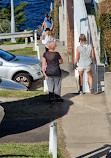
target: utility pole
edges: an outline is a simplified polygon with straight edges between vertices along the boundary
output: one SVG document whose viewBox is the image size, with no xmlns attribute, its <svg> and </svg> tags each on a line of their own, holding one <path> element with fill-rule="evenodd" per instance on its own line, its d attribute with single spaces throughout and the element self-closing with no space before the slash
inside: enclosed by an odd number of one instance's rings
<svg viewBox="0 0 111 158">
<path fill-rule="evenodd" d="M 11 0 L 11 33 L 15 33 L 15 24 L 14 11 L 14 4 L 13 0 Z M 16 39 L 15 38 L 11 38 L 11 42 L 14 43 L 16 43 Z"/>
</svg>

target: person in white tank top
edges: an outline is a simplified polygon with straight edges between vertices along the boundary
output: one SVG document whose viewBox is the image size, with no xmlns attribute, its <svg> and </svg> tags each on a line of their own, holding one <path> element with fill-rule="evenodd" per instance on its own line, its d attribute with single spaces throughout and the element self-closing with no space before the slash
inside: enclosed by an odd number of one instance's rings
<svg viewBox="0 0 111 158">
<path fill-rule="evenodd" d="M 77 48 L 76 61 L 75 65 L 76 63 L 76 67 L 78 64 L 78 70 L 80 78 L 80 94 L 83 94 L 83 75 L 84 71 L 86 71 L 88 76 L 88 82 L 89 80 L 91 94 L 94 94 L 95 93 L 93 87 L 92 69 L 92 64 L 93 60 L 94 60 L 96 64 L 96 59 L 94 51 L 93 45 L 88 45 L 86 41 L 86 38 L 84 34 L 81 34 L 79 38 L 80 46 L 78 47 Z"/>
</svg>

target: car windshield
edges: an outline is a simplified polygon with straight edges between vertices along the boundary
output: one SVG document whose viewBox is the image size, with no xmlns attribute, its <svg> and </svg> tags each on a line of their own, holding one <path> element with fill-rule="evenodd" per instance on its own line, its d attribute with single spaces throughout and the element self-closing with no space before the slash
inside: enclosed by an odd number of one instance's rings
<svg viewBox="0 0 111 158">
<path fill-rule="evenodd" d="M 0 50 L 0 57 L 5 60 L 8 61 L 13 60 L 15 57 L 15 55 L 9 53 L 1 49 Z"/>
</svg>

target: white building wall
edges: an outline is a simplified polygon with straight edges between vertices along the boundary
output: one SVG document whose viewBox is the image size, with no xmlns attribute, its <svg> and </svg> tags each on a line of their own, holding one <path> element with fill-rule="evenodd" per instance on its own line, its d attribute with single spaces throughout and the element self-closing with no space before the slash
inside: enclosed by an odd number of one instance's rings
<svg viewBox="0 0 111 158">
<path fill-rule="evenodd" d="M 59 37 L 60 41 L 64 42 L 64 44 L 67 48 L 67 0 L 62 0 L 61 1 L 62 6 L 59 7 Z M 64 1 L 64 3 L 62 2 Z"/>
<path fill-rule="evenodd" d="M 65 30 L 64 28 L 65 26 L 64 18 L 63 13 L 63 9 L 61 5 L 59 8 L 59 37 L 60 41 L 65 41 L 64 35 L 65 33 L 64 34 Z"/>
</svg>

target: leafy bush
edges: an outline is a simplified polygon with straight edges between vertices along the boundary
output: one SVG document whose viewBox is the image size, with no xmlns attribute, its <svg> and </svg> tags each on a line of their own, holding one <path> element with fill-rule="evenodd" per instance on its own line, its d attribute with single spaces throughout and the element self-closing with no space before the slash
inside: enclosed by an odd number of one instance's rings
<svg viewBox="0 0 111 158">
<path fill-rule="evenodd" d="M 98 16 L 97 21 L 101 31 L 101 61 L 105 62 L 104 61 L 104 50 L 106 51 L 109 63 L 109 69 L 111 72 L 111 1 L 109 0 L 104 0 L 106 1 L 102 1 L 99 5 Z"/>
</svg>

